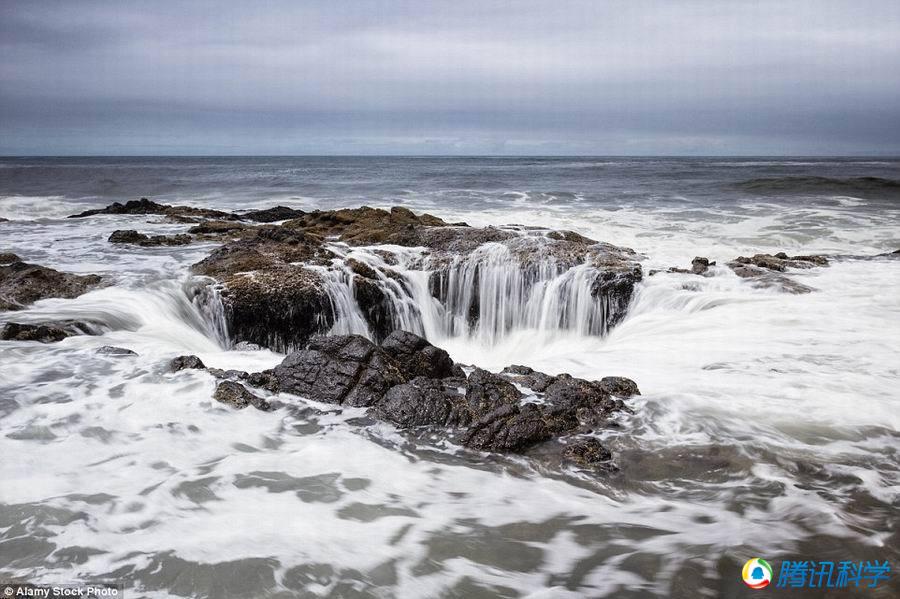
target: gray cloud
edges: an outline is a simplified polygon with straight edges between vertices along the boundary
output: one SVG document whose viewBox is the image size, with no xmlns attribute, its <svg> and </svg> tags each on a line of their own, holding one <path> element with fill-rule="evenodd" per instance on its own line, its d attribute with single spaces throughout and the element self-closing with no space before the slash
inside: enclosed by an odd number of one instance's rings
<svg viewBox="0 0 900 599">
<path fill-rule="evenodd" d="M 900 153 L 900 6 L 894 1 L 596 1 L 420 1 L 120 2 L 8 1 L 0 6 L 0 153 L 111 153 L 320 153 L 819 154 Z"/>
</svg>

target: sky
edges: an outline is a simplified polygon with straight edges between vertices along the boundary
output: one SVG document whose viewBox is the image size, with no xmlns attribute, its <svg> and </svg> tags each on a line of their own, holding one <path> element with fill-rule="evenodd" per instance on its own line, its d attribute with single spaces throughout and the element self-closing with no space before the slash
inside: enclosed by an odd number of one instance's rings
<svg viewBox="0 0 900 599">
<path fill-rule="evenodd" d="M 900 155 L 900 3 L 896 0 L 620 0 L 450 0 L 133 1 L 0 1 L 0 155 L 299 155 L 303 154 L 622 155 Z"/>
</svg>

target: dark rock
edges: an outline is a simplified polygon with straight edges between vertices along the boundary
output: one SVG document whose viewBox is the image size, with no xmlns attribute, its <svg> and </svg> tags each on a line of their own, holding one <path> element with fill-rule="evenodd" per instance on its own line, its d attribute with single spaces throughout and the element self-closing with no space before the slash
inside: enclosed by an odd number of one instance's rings
<svg viewBox="0 0 900 599">
<path fill-rule="evenodd" d="M 563 230 L 551 231 L 546 235 L 551 239 L 559 240 L 589 245 L 594 244 L 598 242 L 571 231 Z"/>
<path fill-rule="evenodd" d="M 600 388 L 605 392 L 611 395 L 622 398 L 627 398 L 641 394 L 637 385 L 633 380 L 625 377 L 603 377 L 600 382 Z"/>
<path fill-rule="evenodd" d="M 375 340 L 379 342 L 385 339 L 397 326 L 394 321 L 394 314 L 391 300 L 385 293 L 381 286 L 374 280 L 356 276 L 353 281 L 353 296 Z"/>
<path fill-rule="evenodd" d="M 805 269 L 828 265 L 828 260 L 825 256 L 809 255 L 789 257 L 786 253 L 780 252 L 774 255 L 766 254 L 757 254 L 749 258 L 741 256 L 727 264 L 739 277 L 753 280 L 755 287 L 777 288 L 790 293 L 807 293 L 814 290 L 810 287 L 799 283 L 783 274 L 788 268 Z"/>
<path fill-rule="evenodd" d="M 486 414 L 473 423 L 465 433 L 462 440 L 465 446 L 475 449 L 498 452 L 520 452 L 536 444 L 551 438 L 553 433 L 544 421 L 543 412 L 534 404 L 506 404 Z"/>
<path fill-rule="evenodd" d="M 10 264 L 16 262 L 20 262 L 21 260 L 19 256 L 14 253 L 10 252 L 2 252 L 0 255 L 0 264 Z"/>
<path fill-rule="evenodd" d="M 170 363 L 170 370 L 174 372 L 186 369 L 205 369 L 206 367 L 204 363 L 200 359 L 200 358 L 194 355 L 184 355 L 174 358 Z"/>
<path fill-rule="evenodd" d="M 297 263 L 326 264 L 333 255 L 321 246 L 321 240 L 301 232 L 275 227 L 262 227 L 246 238 L 226 244 L 192 267 L 195 273 L 216 278 L 224 286 L 221 295 L 230 333 L 237 342 L 246 341 L 279 351 L 287 352 L 305 345 L 312 335 L 329 331 L 334 322 L 335 312 L 321 274 Z"/>
<path fill-rule="evenodd" d="M 129 201 L 124 204 L 116 202 L 104 208 L 88 210 L 74 215 L 70 215 L 69 218 L 79 218 L 97 215 L 164 215 L 178 222 L 193 222 L 192 219 L 225 219 L 234 220 L 240 218 L 233 214 L 217 210 L 208 209 L 185 206 L 174 206 L 156 203 L 145 198 Z"/>
<path fill-rule="evenodd" d="M 234 221 L 214 220 L 208 220 L 196 225 L 188 230 L 189 234 L 204 236 L 219 236 L 223 234 L 247 230 L 249 225 Z"/>
<path fill-rule="evenodd" d="M 191 243 L 194 239 L 189 235 L 182 234 L 170 235 L 155 235 L 151 236 L 132 230 L 116 230 L 110 236 L 108 241 L 112 243 L 120 243 L 137 245 L 146 247 L 157 246 L 173 246 L 186 245 Z"/>
<path fill-rule="evenodd" d="M 283 224 L 288 228 L 314 234 L 320 237 L 335 237 L 352 245 L 391 244 L 406 246 L 427 245 L 422 233 L 428 228 L 449 226 L 439 218 L 427 214 L 417 215 L 405 208 L 395 207 L 388 211 L 363 206 L 359 208 L 330 211 L 317 211 L 306 213 Z"/>
<path fill-rule="evenodd" d="M 72 329 L 54 324 L 28 324 L 7 322 L 0 331 L 0 340 L 23 341 L 35 341 L 43 343 L 48 343 L 57 342 L 71 336 L 79 334 Z"/>
<path fill-rule="evenodd" d="M 504 378 L 500 376 L 476 367 L 467 379 L 466 394 L 466 402 L 469 410 L 472 414 L 474 419 L 478 419 L 502 407 L 519 404 L 522 395 L 514 385 Z"/>
<path fill-rule="evenodd" d="M 217 368 L 206 367 L 207 372 L 217 378 L 228 379 L 240 379 L 244 380 L 248 379 L 250 375 L 246 371 L 242 371 L 234 369 L 230 369 L 226 370 Z"/>
<path fill-rule="evenodd" d="M 240 215 L 242 218 L 256 222 L 269 223 L 302 217 L 306 214 L 304 211 L 283 206 L 276 206 L 271 208 L 246 212 Z"/>
<path fill-rule="evenodd" d="M 692 266 L 691 271 L 695 274 L 705 274 L 709 270 L 709 266 L 715 265 L 715 262 L 710 262 L 708 258 L 702 257 L 695 257 L 692 261 Z"/>
<path fill-rule="evenodd" d="M 448 353 L 444 350 L 434 346 L 424 339 L 410 332 L 397 330 L 391 333 L 381 344 L 382 349 L 394 359 L 404 377 L 411 379 L 418 377 L 436 378 L 455 377 L 464 377 L 462 369 L 454 364 Z"/>
<path fill-rule="evenodd" d="M 362 277 L 370 279 L 378 279 L 377 274 L 373 268 L 366 264 L 358 260 L 349 257 L 345 262 L 346 266 L 354 273 Z"/>
<path fill-rule="evenodd" d="M 213 397 L 217 401 L 225 404 L 237 409 L 243 409 L 250 405 L 262 411 L 271 411 L 273 408 L 268 402 L 252 393 L 245 387 L 239 383 L 232 381 L 224 381 L 218 384 Z"/>
<path fill-rule="evenodd" d="M 564 458 L 585 467 L 593 466 L 611 460 L 612 456 L 611 452 L 595 438 L 587 438 L 578 440 L 567 445 L 563 453 Z"/>
<path fill-rule="evenodd" d="M 427 378 L 419 376 L 407 383 L 395 386 L 388 390 L 383 399 L 374 410 L 375 415 L 400 427 L 431 426 L 460 426 L 468 424 L 472 419 L 466 406 L 464 394 L 461 390 L 465 385 L 465 379 L 442 379 Z"/>
<path fill-rule="evenodd" d="M 406 379 L 393 359 L 384 350 L 365 338 L 355 335 L 329 337 L 316 337 L 309 343 L 309 348 L 292 353 L 279 365 L 272 370 L 279 390 L 300 395 L 313 400 L 359 407 L 369 406 L 379 401 L 391 387 L 404 383 Z"/>
<path fill-rule="evenodd" d="M 151 214 L 164 214 L 170 206 L 159 204 L 151 201 L 146 198 L 142 198 L 138 200 L 129 201 L 124 204 L 116 202 L 104 208 L 88 210 L 68 217 L 69 218 L 79 218 L 104 214 L 138 214 L 142 215 Z"/>
<path fill-rule="evenodd" d="M 580 426 L 590 429 L 604 423 L 613 412 L 626 411 L 624 403 L 620 400 L 614 399 L 601 382 L 584 380 L 563 373 L 545 390 L 545 411 L 554 431 L 559 432 L 568 431 Z M 623 381 L 620 386 L 628 386 Z"/>
<path fill-rule="evenodd" d="M 544 373 L 536 371 L 530 367 L 518 365 L 512 365 L 503 369 L 501 375 L 515 383 L 526 387 L 536 392 L 544 392 L 548 386 L 556 380 L 556 377 L 548 375 Z"/>
<path fill-rule="evenodd" d="M 74 298 L 100 285 L 102 278 L 97 275 L 79 275 L 61 272 L 47 267 L 17 261 L 0 267 L 0 310 L 17 310 L 38 300 L 49 298 Z"/>
<path fill-rule="evenodd" d="M 138 354 L 132 350 L 124 348 L 106 345 L 108 346 L 103 346 L 97 349 L 95 353 L 103 355 L 120 356 L 137 356 Z"/>
</svg>

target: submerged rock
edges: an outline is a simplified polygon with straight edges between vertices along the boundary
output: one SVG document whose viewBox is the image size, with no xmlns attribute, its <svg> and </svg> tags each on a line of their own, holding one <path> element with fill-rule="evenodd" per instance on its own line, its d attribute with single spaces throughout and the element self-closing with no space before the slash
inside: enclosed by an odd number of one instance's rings
<svg viewBox="0 0 900 599">
<path fill-rule="evenodd" d="M 184 234 L 166 235 L 154 235 L 150 236 L 133 230 L 117 230 L 112 233 L 108 239 L 109 243 L 132 244 L 146 247 L 157 246 L 173 246 L 186 245 L 191 243 L 194 239 L 189 235 Z"/>
<path fill-rule="evenodd" d="M 775 288 L 791 293 L 799 294 L 812 292 L 813 288 L 802 284 L 783 274 L 788 268 L 807 269 L 828 265 L 828 259 L 824 256 L 811 255 L 789 257 L 786 253 L 780 252 L 774 255 L 768 254 L 757 254 L 749 258 L 740 256 L 726 265 L 739 277 L 752 280 L 756 287 Z"/>
<path fill-rule="evenodd" d="M 262 411 L 269 411 L 274 410 L 270 403 L 262 398 L 258 397 L 241 384 L 233 381 L 223 381 L 218 384 L 214 393 L 213 398 L 217 401 L 225 404 L 237 409 L 242 409 L 251 405 L 256 408 Z"/>
<path fill-rule="evenodd" d="M 16 260 L 6 265 L 0 265 L 0 310 L 18 310 L 38 300 L 49 298 L 60 298 L 71 299 L 99 286 L 103 280 L 98 274 L 80 275 L 62 272 L 49 268 Z"/>
<path fill-rule="evenodd" d="M 50 343 L 57 342 L 72 336 L 87 334 L 93 334 L 93 329 L 85 323 L 73 321 L 33 324 L 9 322 L 5 323 L 0 331 L 0 340 L 25 341 L 35 341 L 43 343 Z"/>
<path fill-rule="evenodd" d="M 600 441 L 594 438 L 586 438 L 575 441 L 567 446 L 562 454 L 565 459 L 584 467 L 588 467 L 607 462 L 612 459 L 612 454 Z"/>
<path fill-rule="evenodd" d="M 97 349 L 95 353 L 97 354 L 115 356 L 135 356 L 139 355 L 135 351 L 125 348 L 106 345 L 108 346 L 103 346 Z"/>
</svg>

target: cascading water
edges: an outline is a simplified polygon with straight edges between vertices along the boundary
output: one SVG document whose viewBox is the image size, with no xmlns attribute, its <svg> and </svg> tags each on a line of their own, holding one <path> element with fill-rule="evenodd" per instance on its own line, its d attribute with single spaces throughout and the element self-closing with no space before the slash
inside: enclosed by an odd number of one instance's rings
<svg viewBox="0 0 900 599">
<path fill-rule="evenodd" d="M 433 341 L 461 338 L 491 347 L 513 332 L 527 330 L 546 337 L 561 333 L 601 336 L 626 312 L 628 300 L 609 293 L 599 293 L 597 287 L 605 272 L 587 263 L 566 264 L 549 255 L 534 255 L 524 262 L 519 254 L 502 243 L 485 243 L 470 253 L 443 260 L 426 255 L 419 249 L 391 247 L 387 261 L 384 248 L 351 248 L 338 244 L 330 248 L 339 255 L 330 267 L 316 267 L 322 276 L 336 318 L 329 334 L 358 334 L 373 338 L 380 336 L 372 325 L 373 318 L 390 321 L 378 323 L 377 329 L 403 329 L 422 335 Z M 360 305 L 361 285 L 375 285 L 379 297 L 379 312 L 374 316 Z M 365 282 L 353 268 L 360 263 L 367 269 Z"/>
</svg>

